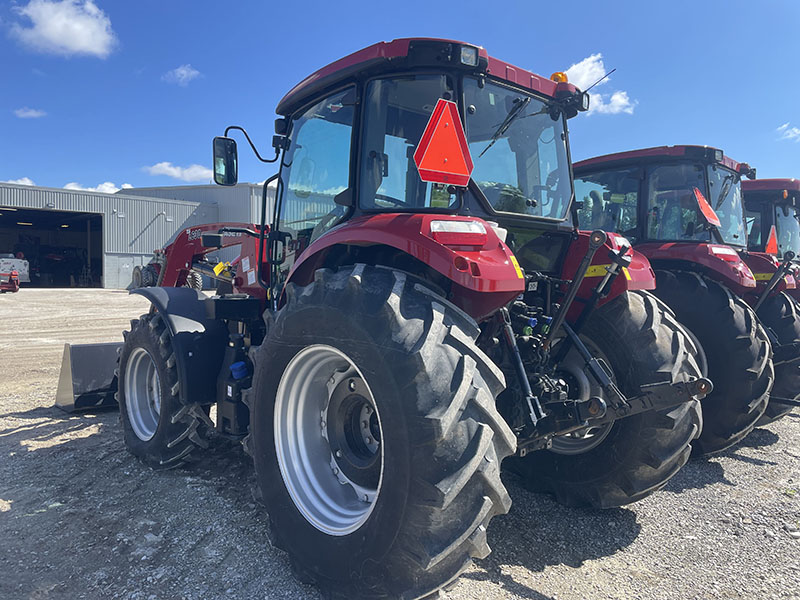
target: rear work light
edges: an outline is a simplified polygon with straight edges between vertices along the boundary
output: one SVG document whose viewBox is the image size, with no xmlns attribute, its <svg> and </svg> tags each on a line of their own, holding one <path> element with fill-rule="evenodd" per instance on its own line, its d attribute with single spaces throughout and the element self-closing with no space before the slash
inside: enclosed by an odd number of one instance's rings
<svg viewBox="0 0 800 600">
<path fill-rule="evenodd" d="M 478 63 L 478 50 L 476 47 L 466 46 L 461 46 L 460 55 L 460 61 L 463 65 L 476 67 Z"/>
<path fill-rule="evenodd" d="M 740 258 L 738 252 L 734 249 L 727 246 L 717 245 L 709 245 L 709 250 L 711 254 L 727 262 L 739 262 Z"/>
<path fill-rule="evenodd" d="M 430 230 L 434 240 L 444 245 L 451 246 L 484 246 L 488 238 L 486 230 L 483 224 L 477 221 L 436 220 L 430 222 Z"/>
</svg>

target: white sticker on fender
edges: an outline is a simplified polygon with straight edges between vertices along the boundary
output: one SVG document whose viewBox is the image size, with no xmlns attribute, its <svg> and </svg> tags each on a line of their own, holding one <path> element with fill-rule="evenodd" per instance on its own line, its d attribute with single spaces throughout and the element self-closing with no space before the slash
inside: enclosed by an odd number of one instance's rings
<svg viewBox="0 0 800 600">
<path fill-rule="evenodd" d="M 249 271 L 250 269 L 250 261 L 249 256 L 247 256 L 242 259 L 242 267 L 244 271 Z"/>
<path fill-rule="evenodd" d="M 247 277 L 248 285 L 254 285 L 256 280 L 256 276 L 255 271 L 254 269 L 247 271 Z"/>
</svg>

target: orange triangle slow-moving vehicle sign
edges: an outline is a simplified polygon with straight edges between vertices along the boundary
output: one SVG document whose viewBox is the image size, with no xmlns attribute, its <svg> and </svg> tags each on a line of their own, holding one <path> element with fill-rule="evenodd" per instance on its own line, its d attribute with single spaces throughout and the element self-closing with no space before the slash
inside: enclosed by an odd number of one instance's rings
<svg viewBox="0 0 800 600">
<path fill-rule="evenodd" d="M 427 182 L 464 186 L 468 184 L 473 167 L 473 162 L 470 155 L 465 134 L 458 111 L 456 103 L 439 98 L 414 154 L 414 160 L 421 179 Z"/>
<path fill-rule="evenodd" d="M 709 224 L 718 227 L 722 226 L 718 216 L 705 197 L 697 187 L 693 188 L 695 197 L 701 212 Z"/>
<path fill-rule="evenodd" d="M 779 252 L 778 251 L 778 244 L 775 225 L 771 225 L 767 243 L 765 248 L 765 252 L 769 254 L 777 256 Z"/>
</svg>

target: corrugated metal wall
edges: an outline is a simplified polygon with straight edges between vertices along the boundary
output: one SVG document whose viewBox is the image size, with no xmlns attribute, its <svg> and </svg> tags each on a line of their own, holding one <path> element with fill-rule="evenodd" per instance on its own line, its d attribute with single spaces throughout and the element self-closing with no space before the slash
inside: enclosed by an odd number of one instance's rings
<svg viewBox="0 0 800 600">
<path fill-rule="evenodd" d="M 128 195 L 138 195 L 164 199 L 180 200 L 204 204 L 212 204 L 218 207 L 219 221 L 252 223 L 256 224 L 260 223 L 262 195 L 263 186 L 257 184 L 241 183 L 235 186 L 225 187 L 214 185 L 158 187 L 148 188 L 137 188 L 123 191 Z M 267 206 L 268 213 L 267 224 L 271 221 L 275 191 L 275 184 L 269 187 Z"/>
<path fill-rule="evenodd" d="M 87 212 L 103 215 L 104 281 L 104 287 L 125 288 L 130 282 L 132 265 L 146 263 L 155 248 L 163 247 L 173 234 L 183 228 L 219 220 L 219 211 L 216 204 L 146 197 L 140 195 L 110 194 L 35 187 L 0 183 L 0 206 L 60 211 Z"/>
</svg>

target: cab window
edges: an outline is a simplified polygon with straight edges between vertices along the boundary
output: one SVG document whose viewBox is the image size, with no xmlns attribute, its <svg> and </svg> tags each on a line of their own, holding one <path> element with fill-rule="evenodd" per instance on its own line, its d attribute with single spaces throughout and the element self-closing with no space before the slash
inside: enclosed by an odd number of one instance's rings
<svg viewBox="0 0 800 600">
<path fill-rule="evenodd" d="M 456 203 L 456 196 L 447 191 L 447 186 L 421 181 L 413 156 L 439 98 L 455 101 L 452 79 L 443 75 L 416 75 L 374 80 L 367 85 L 364 106 L 365 110 L 360 159 L 359 204 L 361 208 L 369 210 L 447 209 Z"/>
</svg>

